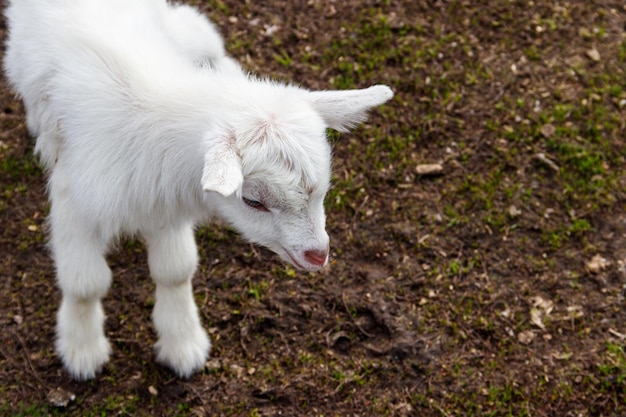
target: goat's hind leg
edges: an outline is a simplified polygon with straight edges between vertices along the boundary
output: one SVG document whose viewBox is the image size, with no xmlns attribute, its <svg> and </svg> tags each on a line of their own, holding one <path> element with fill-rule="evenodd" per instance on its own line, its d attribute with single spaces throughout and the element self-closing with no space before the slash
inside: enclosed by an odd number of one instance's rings
<svg viewBox="0 0 626 417">
<path fill-rule="evenodd" d="M 71 205 L 59 198 L 53 200 L 50 217 L 52 248 L 57 271 L 57 279 L 62 292 L 62 301 L 57 317 L 57 335 L 56 348 L 66 368 L 75 379 L 81 380 L 93 378 L 109 357 L 110 347 L 104 333 L 104 323 L 105 317 L 101 302 L 111 283 L 111 272 L 104 257 L 107 245 L 86 223 L 80 221 L 80 217 L 74 215 Z"/>
<path fill-rule="evenodd" d="M 155 346 L 157 361 L 173 369 L 178 376 L 187 378 L 204 366 L 210 349 L 209 339 L 201 324 L 192 289 L 192 278 L 198 263 L 197 251 L 192 228 L 189 224 L 178 228 L 143 234 L 147 241 L 150 272 L 156 284 L 156 291 L 153 321 L 159 337 Z"/>
</svg>

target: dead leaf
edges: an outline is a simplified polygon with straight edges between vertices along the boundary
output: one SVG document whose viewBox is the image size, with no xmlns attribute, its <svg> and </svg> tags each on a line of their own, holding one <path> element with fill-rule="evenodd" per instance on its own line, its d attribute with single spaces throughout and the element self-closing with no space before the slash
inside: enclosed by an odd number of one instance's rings
<svg viewBox="0 0 626 417">
<path fill-rule="evenodd" d="M 559 167 L 555 162 L 550 159 L 543 153 L 538 153 L 534 155 L 534 158 L 548 166 L 551 169 L 556 172 L 559 172 L 560 168 Z"/>
<path fill-rule="evenodd" d="M 621 333 L 611 328 L 608 329 L 608 330 L 612 335 L 617 337 L 622 340 L 626 339 L 626 334 Z"/>
<path fill-rule="evenodd" d="M 514 218 L 520 216 L 522 213 L 523 212 L 514 205 L 511 205 L 508 210 L 508 212 L 511 218 Z"/>
<path fill-rule="evenodd" d="M 246 371 L 243 367 L 236 364 L 231 364 L 230 367 L 230 371 L 238 377 L 236 378 L 242 378 L 246 373 Z"/>
<path fill-rule="evenodd" d="M 215 371 L 221 369 L 223 365 L 222 362 L 220 358 L 212 358 L 208 360 L 207 360 L 205 364 L 205 368 L 210 371 Z"/>
<path fill-rule="evenodd" d="M 532 308 L 530 312 L 530 322 L 543 330 L 545 330 L 545 326 L 543 322 L 544 312 L 541 310 L 536 308 Z"/>
<path fill-rule="evenodd" d="M 585 62 L 583 57 L 579 55 L 576 55 L 565 58 L 565 63 L 569 66 L 573 68 L 577 68 L 582 66 Z"/>
<path fill-rule="evenodd" d="M 610 264 L 607 259 L 598 254 L 596 254 L 591 260 L 586 263 L 586 268 L 590 273 L 596 274 L 606 269 Z"/>
<path fill-rule="evenodd" d="M 552 310 L 554 305 L 552 301 L 550 300 L 544 299 L 544 298 L 540 296 L 536 296 L 531 298 L 534 307 L 537 307 L 543 310 L 549 315 Z"/>
<path fill-rule="evenodd" d="M 571 358 L 573 354 L 570 352 L 566 352 L 562 353 L 553 353 L 553 357 L 558 360 L 567 360 Z"/>
<path fill-rule="evenodd" d="M 578 31 L 580 36 L 586 39 L 588 39 L 592 38 L 593 34 L 592 33 L 589 29 L 584 27 L 580 27 Z"/>
<path fill-rule="evenodd" d="M 578 305 L 571 305 L 573 306 L 568 306 L 566 309 L 568 314 L 566 318 L 567 319 L 574 319 L 582 317 L 584 315 L 583 308 L 582 306 Z"/>
<path fill-rule="evenodd" d="M 543 330 L 545 330 L 544 318 L 549 315 L 552 311 L 554 307 L 553 302 L 544 298 L 540 296 L 531 297 L 531 301 L 533 306 L 530 311 L 530 322 Z"/>
<path fill-rule="evenodd" d="M 350 338 L 348 334 L 346 332 L 342 331 L 338 331 L 331 335 L 331 332 L 328 333 L 326 337 L 327 345 L 330 348 L 332 348 L 339 344 L 344 343 L 348 343 L 350 342 Z"/>
<path fill-rule="evenodd" d="M 505 318 L 509 318 L 511 314 L 511 311 L 509 307 L 508 306 L 502 311 L 498 312 L 499 315 Z"/>
</svg>

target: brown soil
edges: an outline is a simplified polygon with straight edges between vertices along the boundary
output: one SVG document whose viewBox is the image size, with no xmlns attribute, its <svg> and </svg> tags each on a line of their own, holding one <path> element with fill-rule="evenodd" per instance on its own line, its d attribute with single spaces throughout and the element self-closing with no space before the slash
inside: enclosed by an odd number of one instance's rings
<svg viewBox="0 0 626 417">
<path fill-rule="evenodd" d="M 249 70 L 313 88 L 351 88 L 384 82 L 396 90 L 395 100 L 373 113 L 366 127 L 333 138 L 335 184 L 328 201 L 328 228 L 332 241 L 332 262 L 322 273 L 303 275 L 279 263 L 269 251 L 246 244 L 230 229 L 213 224 L 198 231 L 202 262 L 194 281 L 198 305 L 213 342 L 212 358 L 203 372 L 182 381 L 154 362 L 152 348 L 155 338 L 150 319 L 153 294 L 142 243 L 127 240 L 109 256 L 116 280 L 105 301 L 107 333 L 114 350 L 110 363 L 93 382 L 81 383 L 70 380 L 53 350 L 55 315 L 60 296 L 46 245 L 45 220 L 47 207 L 45 178 L 32 156 L 33 142 L 26 131 L 22 106 L 3 82 L 0 91 L 0 290 L 0 415 L 196 415 L 437 416 L 460 415 L 599 416 L 626 415 L 626 360 L 624 356 L 626 265 L 625 105 L 626 101 L 626 8 L 622 2 L 432 1 L 243 1 L 194 1 L 220 26 L 230 51 Z M 580 148 L 604 139 L 604 171 L 585 177 L 580 156 L 566 157 L 549 139 L 575 126 Z M 417 176 L 416 164 L 443 163 L 441 175 Z M 55 407 L 52 396 L 76 395 L 65 407 Z M 594 193 L 584 187 L 591 182 L 600 184 Z M 570 110 L 562 121 L 558 105 Z"/>
</svg>

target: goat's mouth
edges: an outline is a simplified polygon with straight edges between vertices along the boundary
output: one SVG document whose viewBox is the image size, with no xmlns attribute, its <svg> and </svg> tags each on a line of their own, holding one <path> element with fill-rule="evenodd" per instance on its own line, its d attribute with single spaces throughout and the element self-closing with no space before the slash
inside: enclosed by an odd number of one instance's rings
<svg viewBox="0 0 626 417">
<path fill-rule="evenodd" d="M 298 269 L 303 271 L 314 272 L 318 271 L 325 265 L 315 265 L 302 262 L 298 260 L 295 256 L 291 254 L 292 253 L 281 246 L 281 251 L 276 253 L 286 262 L 290 263 Z"/>
<path fill-rule="evenodd" d="M 308 269 L 306 268 L 300 263 L 299 263 L 291 253 L 285 250 L 285 252 L 290 263 L 294 264 L 293 265 L 299 269 L 304 270 Z"/>
</svg>

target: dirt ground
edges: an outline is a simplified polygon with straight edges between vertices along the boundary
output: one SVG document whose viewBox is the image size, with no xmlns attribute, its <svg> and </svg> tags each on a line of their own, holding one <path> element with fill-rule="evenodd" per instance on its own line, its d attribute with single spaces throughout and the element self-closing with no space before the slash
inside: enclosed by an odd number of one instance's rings
<svg viewBox="0 0 626 417">
<path fill-rule="evenodd" d="M 626 416 L 626 23 L 626 3 L 618 1 L 487 1 L 271 0 L 264 2 L 192 1 L 220 26 L 230 53 L 249 71 L 317 89 L 352 88 L 384 83 L 397 93 L 392 101 L 373 112 L 366 125 L 349 134 L 333 134 L 334 182 L 326 203 L 333 258 L 327 268 L 316 274 L 299 273 L 281 263 L 268 251 L 243 242 L 228 226 L 208 225 L 197 232 L 202 261 L 194 281 L 196 299 L 214 347 L 204 371 L 184 381 L 155 363 L 152 348 L 156 338 L 150 320 L 153 297 L 144 248 L 139 241 L 125 241 L 109 255 L 115 282 L 106 299 L 106 331 L 113 348 L 112 360 L 95 380 L 85 383 L 71 381 L 53 350 L 55 316 L 60 297 L 46 246 L 46 180 L 33 155 L 33 141 L 26 132 L 22 105 L 2 81 L 0 101 L 0 415 L 289 416 Z M 440 164 L 441 172 L 423 174 L 424 164 Z"/>
</svg>

